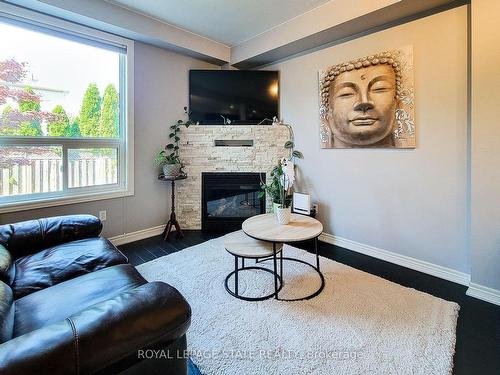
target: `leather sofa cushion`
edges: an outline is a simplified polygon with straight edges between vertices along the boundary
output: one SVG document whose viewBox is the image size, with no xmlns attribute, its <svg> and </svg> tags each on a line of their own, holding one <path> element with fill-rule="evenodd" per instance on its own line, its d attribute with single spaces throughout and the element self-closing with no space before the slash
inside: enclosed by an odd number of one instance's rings
<svg viewBox="0 0 500 375">
<path fill-rule="evenodd" d="M 0 245 L 0 281 L 8 282 L 8 272 L 12 262 L 10 253 L 8 252 L 4 246 Z"/>
<path fill-rule="evenodd" d="M 128 262 L 127 258 L 107 239 L 100 237 L 73 241 L 43 250 L 32 255 L 28 255 L 20 258 L 15 261 L 9 274 L 9 282 L 16 300 L 29 294 L 46 288 L 87 273 L 118 264 L 124 264 Z"/>
<path fill-rule="evenodd" d="M 102 229 L 102 224 L 100 220 L 94 216 L 90 215 L 68 215 L 62 216 L 45 218 L 3 225 L 0 226 L 0 244 L 7 248 L 14 259 L 63 243 L 75 240 L 92 237 L 97 237 L 100 233 Z"/>
<path fill-rule="evenodd" d="M 125 291 L 147 283 L 131 264 L 123 264 L 107 268 L 78 277 L 28 295 L 15 301 L 15 316 L 13 338 L 45 326 L 65 319 L 95 304 L 112 298 Z"/>
<path fill-rule="evenodd" d="M 11 339 L 13 334 L 14 318 L 14 306 L 13 295 L 11 290 L 8 285 L 0 281 L 0 344 L 1 344 Z"/>
</svg>

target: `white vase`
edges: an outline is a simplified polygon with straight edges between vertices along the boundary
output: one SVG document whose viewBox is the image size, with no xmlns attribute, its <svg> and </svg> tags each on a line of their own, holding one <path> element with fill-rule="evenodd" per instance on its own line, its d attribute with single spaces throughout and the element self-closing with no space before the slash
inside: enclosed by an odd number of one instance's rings
<svg viewBox="0 0 500 375">
<path fill-rule="evenodd" d="M 285 225 L 289 223 L 290 222 L 291 212 L 291 208 L 289 207 L 285 208 L 277 208 L 276 211 L 277 220 L 278 224 Z"/>
<path fill-rule="evenodd" d="M 176 177 L 180 175 L 181 164 L 166 164 L 164 165 L 163 166 L 163 170 L 165 177 Z"/>
</svg>

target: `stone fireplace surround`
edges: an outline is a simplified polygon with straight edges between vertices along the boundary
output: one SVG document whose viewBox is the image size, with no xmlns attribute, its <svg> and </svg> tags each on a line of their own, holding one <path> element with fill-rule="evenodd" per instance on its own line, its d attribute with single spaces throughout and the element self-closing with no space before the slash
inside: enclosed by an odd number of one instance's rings
<svg viewBox="0 0 500 375">
<path fill-rule="evenodd" d="M 176 207 L 177 217 L 183 229 L 201 229 L 201 217 L 202 213 L 201 196 L 202 172 L 266 172 L 266 182 L 270 179 L 270 173 L 279 158 L 288 156 L 288 150 L 282 147 L 289 138 L 289 132 L 286 126 L 273 125 L 194 125 L 188 128 L 182 128 L 181 136 L 180 156 L 184 166 L 184 170 L 187 174 L 188 178 L 176 184 Z M 214 140 L 253 140 L 253 146 L 214 146 Z M 268 209 L 271 202 L 267 199 Z"/>
</svg>

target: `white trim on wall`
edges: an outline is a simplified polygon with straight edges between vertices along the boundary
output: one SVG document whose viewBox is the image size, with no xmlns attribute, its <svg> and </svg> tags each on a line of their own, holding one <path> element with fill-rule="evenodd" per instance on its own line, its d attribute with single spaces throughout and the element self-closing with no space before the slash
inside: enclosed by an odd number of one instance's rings
<svg viewBox="0 0 500 375">
<path fill-rule="evenodd" d="M 465 273 L 417 259 L 392 252 L 336 236 L 323 232 L 318 240 L 366 255 L 414 270 L 469 287 L 466 293 L 468 296 L 482 300 L 493 304 L 500 305 L 500 291 L 470 282 L 470 275 Z M 157 226 L 108 238 L 112 243 L 117 246 L 162 234 L 166 224 Z"/>
<path fill-rule="evenodd" d="M 116 246 L 117 246 L 132 242 L 137 241 L 155 236 L 162 234 L 165 228 L 166 224 L 161 225 L 132 232 L 114 236 L 108 239 Z"/>
<path fill-rule="evenodd" d="M 111 237 L 108 239 L 116 246 L 118 246 L 133 242 L 163 234 L 166 224 L 161 225 L 157 226 L 140 230 Z M 175 233 L 176 229 L 172 227 L 171 233 Z"/>
<path fill-rule="evenodd" d="M 322 241 L 335 245 L 382 260 L 437 277 L 463 285 L 468 286 L 470 282 L 470 275 L 462 272 L 414 258 L 364 244 L 326 233 L 322 233 L 319 239 Z"/>
<path fill-rule="evenodd" d="M 467 291 L 466 290 L 466 295 L 495 304 L 500 306 L 500 290 L 498 290 L 480 285 L 480 284 L 473 283 L 471 282 Z"/>
</svg>

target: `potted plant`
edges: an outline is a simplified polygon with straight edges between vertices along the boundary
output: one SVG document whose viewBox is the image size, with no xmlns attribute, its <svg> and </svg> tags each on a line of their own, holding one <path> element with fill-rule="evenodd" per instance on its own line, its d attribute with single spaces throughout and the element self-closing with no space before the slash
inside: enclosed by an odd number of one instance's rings
<svg viewBox="0 0 500 375">
<path fill-rule="evenodd" d="M 279 178 L 280 171 L 277 165 L 270 173 L 271 178 L 271 182 L 267 184 L 261 181 L 261 190 L 258 195 L 260 199 L 261 198 L 268 196 L 272 203 L 272 212 L 276 214 L 276 210 L 281 204 L 281 192 L 282 186 L 280 183 Z M 285 196 L 286 204 L 290 204 L 291 200 L 291 196 Z"/>
<path fill-rule="evenodd" d="M 187 111 L 187 107 L 184 107 L 184 111 L 188 119 L 187 121 L 179 120 L 174 124 L 170 126 L 169 141 L 164 150 L 160 151 L 155 158 L 157 165 L 163 168 L 163 173 L 165 177 L 176 177 L 180 175 L 182 166 L 179 155 L 179 147 L 181 127 L 184 126 L 187 128 L 195 122 L 189 119 L 189 114 Z"/>
<path fill-rule="evenodd" d="M 259 193 L 259 198 L 269 194 L 273 204 L 273 211 L 277 216 L 278 223 L 283 224 L 289 224 L 291 213 L 292 189 L 295 178 L 295 159 L 303 159 L 303 154 L 299 151 L 294 149 L 295 146 L 293 132 L 290 125 L 286 125 L 274 118 L 274 123 L 287 126 L 290 132 L 290 140 L 285 143 L 284 148 L 289 149 L 290 153 L 289 158 L 281 158 L 278 163 L 271 172 L 271 182 L 267 184 L 261 182 L 261 190 Z"/>
<path fill-rule="evenodd" d="M 272 212 L 275 212 L 275 206 L 279 205 L 280 193 L 279 181 L 277 175 L 274 174 L 274 168 L 270 175 L 272 180 L 266 184 L 261 179 L 261 189 L 258 195 L 259 198 L 269 197 L 272 203 Z"/>
<path fill-rule="evenodd" d="M 276 209 L 276 214 L 278 223 L 285 225 L 290 222 L 291 212 L 291 202 L 292 188 L 294 181 L 295 177 L 294 168 L 295 168 L 294 164 L 291 160 L 286 158 L 282 158 L 279 162 L 275 174 L 278 174 L 278 179 L 280 187 L 280 200 L 279 205 Z"/>
<path fill-rule="evenodd" d="M 157 155 L 155 159 L 156 163 L 163 169 L 163 175 L 166 177 L 176 177 L 180 175 L 182 165 L 180 161 L 179 156 L 174 153 L 170 153 L 165 150 L 161 150 Z"/>
</svg>

